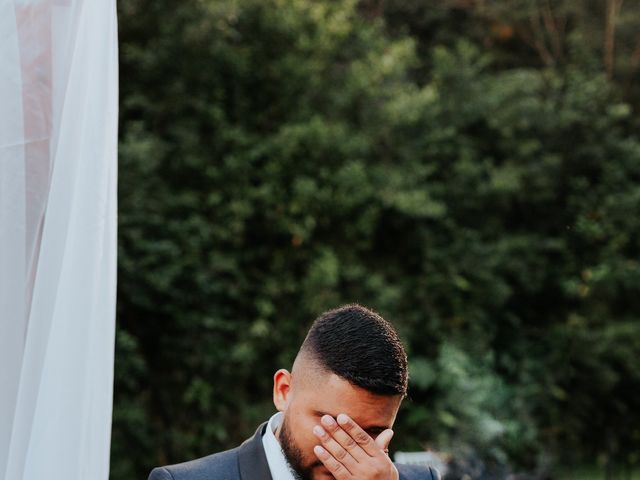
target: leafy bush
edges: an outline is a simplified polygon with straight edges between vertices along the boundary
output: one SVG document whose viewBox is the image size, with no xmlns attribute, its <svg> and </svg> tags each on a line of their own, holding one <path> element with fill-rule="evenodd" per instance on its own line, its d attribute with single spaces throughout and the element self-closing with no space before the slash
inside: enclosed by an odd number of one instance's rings
<svg viewBox="0 0 640 480">
<path fill-rule="evenodd" d="M 412 366 L 412 391 L 399 419 L 395 447 L 407 450 L 429 445 L 454 451 L 471 445 L 489 460 L 532 469 L 543 455 L 564 452 L 570 443 L 577 458 L 600 453 L 632 463 L 640 441 L 637 417 L 639 332 L 640 141 L 631 128 L 631 112 L 602 76 L 572 68 L 566 72 L 526 69 L 493 71 L 491 59 L 469 43 L 431 49 L 429 78 L 414 79 L 421 60 L 410 37 L 389 38 L 381 22 L 363 19 L 354 2 L 263 0 L 170 3 L 137 0 L 120 4 L 121 37 L 120 249 L 116 384 L 111 477 L 121 479 L 143 478 L 152 466 L 191 458 L 236 445 L 271 413 L 271 377 L 276 368 L 289 366 L 311 320 L 321 311 L 347 301 L 363 302 L 396 323 L 406 343 Z M 591 435 L 594 423 L 608 435 Z"/>
</svg>

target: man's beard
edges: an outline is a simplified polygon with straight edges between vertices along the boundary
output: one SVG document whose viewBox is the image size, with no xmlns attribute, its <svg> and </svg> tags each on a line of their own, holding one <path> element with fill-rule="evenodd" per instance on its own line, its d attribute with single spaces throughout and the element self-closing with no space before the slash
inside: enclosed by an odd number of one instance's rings
<svg viewBox="0 0 640 480">
<path fill-rule="evenodd" d="M 306 466 L 303 463 L 303 457 L 302 452 L 295 442 L 288 427 L 286 416 L 282 420 L 279 436 L 279 442 L 288 463 L 290 469 L 297 480 L 312 480 L 312 471 L 314 467 L 322 465 L 322 463 L 318 461 Z"/>
</svg>

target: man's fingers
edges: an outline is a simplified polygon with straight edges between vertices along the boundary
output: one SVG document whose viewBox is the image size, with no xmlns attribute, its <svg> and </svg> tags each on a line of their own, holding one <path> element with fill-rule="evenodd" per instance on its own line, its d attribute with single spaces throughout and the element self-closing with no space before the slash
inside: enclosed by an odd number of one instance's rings
<svg viewBox="0 0 640 480">
<path fill-rule="evenodd" d="M 374 442 L 370 435 L 366 432 L 357 424 L 345 414 L 339 414 L 337 418 L 337 422 L 343 430 L 347 432 L 352 439 L 370 456 L 376 456 L 379 452 L 379 447 Z"/>
<path fill-rule="evenodd" d="M 388 453 L 388 448 L 391 440 L 394 434 L 393 430 L 389 429 L 386 429 L 378 435 L 374 442 L 379 448 Z"/>
<path fill-rule="evenodd" d="M 316 425 L 313 429 L 313 433 L 321 442 L 324 449 L 330 453 L 332 457 L 344 466 L 353 474 L 353 468 L 357 462 L 352 456 L 335 438 L 330 435 L 320 426 Z"/>
<path fill-rule="evenodd" d="M 315 435 L 320 439 L 322 445 L 317 445 L 314 449 L 314 453 L 337 480 L 353 480 L 382 479 L 389 480 L 398 479 L 398 472 L 388 456 L 388 447 L 394 432 L 387 428 L 380 433 L 375 440 L 354 421 L 345 414 L 341 414 L 335 419 L 327 414 L 321 418 L 321 425 L 316 425 L 313 430 Z M 359 457 L 353 456 L 352 452 Z"/>
<path fill-rule="evenodd" d="M 329 415 L 324 415 L 321 420 L 322 425 L 329 434 L 359 463 L 370 457 L 351 436 L 339 426 L 335 419 Z"/>
<path fill-rule="evenodd" d="M 336 480 L 350 480 L 352 477 L 350 473 L 344 465 L 336 460 L 327 450 L 317 444 L 314 448 L 314 452 L 317 457 L 325 466 L 329 470 Z"/>
</svg>

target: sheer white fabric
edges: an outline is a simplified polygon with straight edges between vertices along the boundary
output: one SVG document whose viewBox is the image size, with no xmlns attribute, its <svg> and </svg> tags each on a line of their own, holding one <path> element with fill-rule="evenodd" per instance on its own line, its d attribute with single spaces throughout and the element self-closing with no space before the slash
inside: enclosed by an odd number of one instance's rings
<svg viewBox="0 0 640 480">
<path fill-rule="evenodd" d="M 112 399 L 116 269 L 117 30 L 115 0 L 0 0 L 0 480 L 65 480 L 108 479 Z"/>
</svg>

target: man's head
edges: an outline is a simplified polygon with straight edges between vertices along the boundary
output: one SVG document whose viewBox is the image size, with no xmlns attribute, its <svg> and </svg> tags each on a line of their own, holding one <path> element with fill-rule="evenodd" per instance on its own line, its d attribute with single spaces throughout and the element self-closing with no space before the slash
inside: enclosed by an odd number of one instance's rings
<svg viewBox="0 0 640 480">
<path fill-rule="evenodd" d="M 323 314 L 315 320 L 308 333 L 295 360 L 291 373 L 285 370 L 278 370 L 274 377 L 274 402 L 278 410 L 284 413 L 284 419 L 278 434 L 281 445 L 292 467 L 303 480 L 325 478 L 331 476 L 314 455 L 313 447 L 319 443 L 311 431 L 325 413 L 334 417 L 341 413 L 347 414 L 374 438 L 385 429 L 392 427 L 400 404 L 407 391 L 408 376 L 406 355 L 397 334 L 391 325 L 376 313 L 358 305 L 347 305 Z"/>
</svg>

